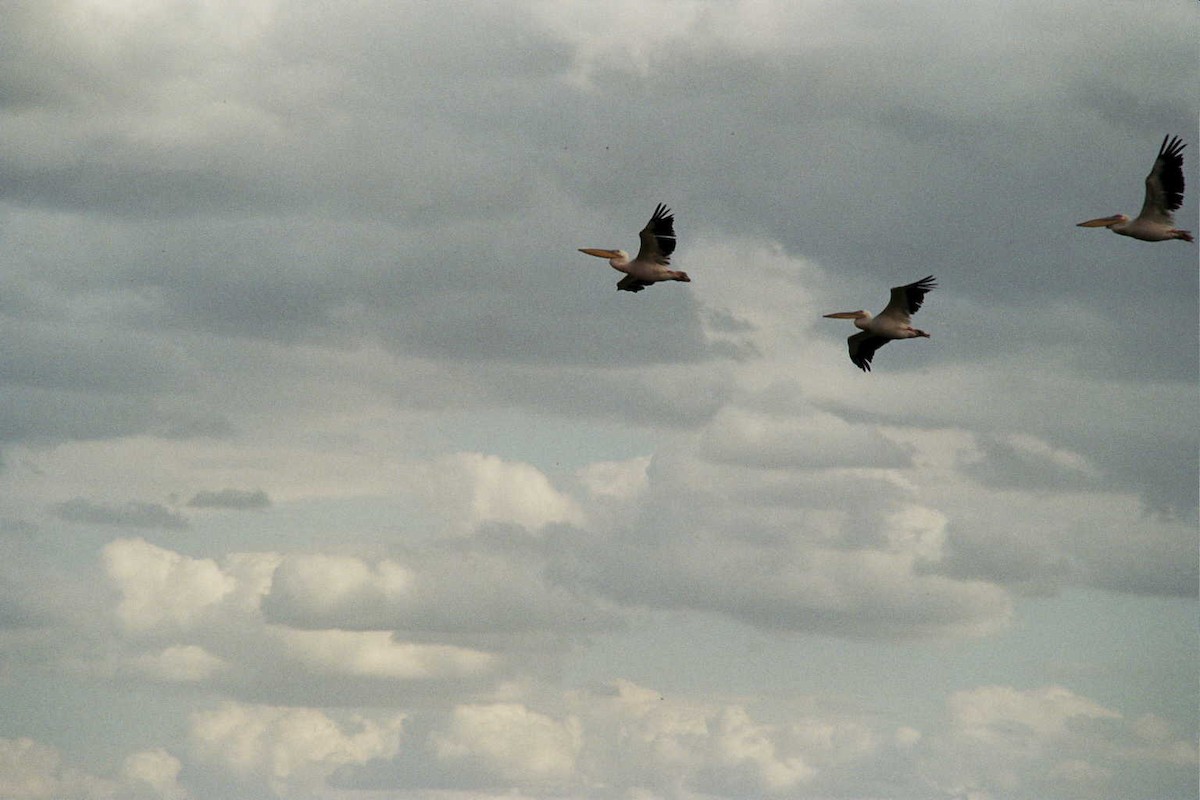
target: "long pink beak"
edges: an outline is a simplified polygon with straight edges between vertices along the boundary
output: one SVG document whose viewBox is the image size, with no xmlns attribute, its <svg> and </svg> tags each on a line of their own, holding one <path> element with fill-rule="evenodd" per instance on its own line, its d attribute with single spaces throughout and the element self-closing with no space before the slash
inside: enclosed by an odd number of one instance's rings
<svg viewBox="0 0 1200 800">
<path fill-rule="evenodd" d="M 1079 223 L 1078 222 L 1077 227 L 1106 227 L 1122 220 L 1119 215 L 1114 215 L 1108 217 L 1098 218 Z"/>
</svg>

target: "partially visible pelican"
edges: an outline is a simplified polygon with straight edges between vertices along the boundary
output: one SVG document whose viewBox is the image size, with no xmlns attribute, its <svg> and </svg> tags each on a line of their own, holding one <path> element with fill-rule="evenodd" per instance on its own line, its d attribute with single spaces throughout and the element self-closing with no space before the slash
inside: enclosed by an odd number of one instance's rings
<svg viewBox="0 0 1200 800">
<path fill-rule="evenodd" d="M 885 309 L 876 317 L 863 310 L 825 314 L 825 318 L 854 319 L 854 325 L 862 331 L 847 338 L 850 360 L 863 371 L 870 371 L 872 359 L 877 349 L 893 340 L 922 337 L 929 338 L 930 333 L 911 327 L 911 315 L 917 312 L 922 305 L 925 294 L 937 286 L 932 275 L 906 285 L 892 288 L 890 301 Z"/>
<path fill-rule="evenodd" d="M 1124 214 L 1119 214 L 1078 223 L 1079 227 L 1106 227 L 1115 233 L 1151 242 L 1179 239 L 1189 242 L 1194 241 L 1191 232 L 1175 228 L 1172 212 L 1179 209 L 1183 201 L 1185 183 L 1182 166 L 1183 162 L 1182 150 L 1186 146 L 1178 136 L 1172 138 L 1169 134 L 1163 141 L 1153 167 L 1145 180 L 1145 197 L 1144 204 L 1138 217 L 1132 220 Z"/>
<path fill-rule="evenodd" d="M 659 203 L 647 224 L 639 234 L 641 244 L 637 256 L 631 261 L 626 251 L 591 248 L 580 248 L 580 252 L 594 256 L 609 259 L 610 266 L 626 275 L 617 284 L 618 290 L 637 292 L 654 283 L 664 281 L 690 282 L 690 277 L 684 272 L 669 269 L 670 257 L 677 245 L 673 226 L 674 216 L 666 206 Z"/>
</svg>

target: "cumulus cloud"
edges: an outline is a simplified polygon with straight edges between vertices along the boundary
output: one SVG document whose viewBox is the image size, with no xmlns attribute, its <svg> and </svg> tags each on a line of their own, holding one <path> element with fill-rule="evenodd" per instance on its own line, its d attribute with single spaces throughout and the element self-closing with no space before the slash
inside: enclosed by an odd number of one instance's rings
<svg viewBox="0 0 1200 800">
<path fill-rule="evenodd" d="M 799 787 L 811 780 L 816 772 L 798 755 L 780 755 L 770 727 L 755 723 L 743 708 L 725 708 L 716 721 L 711 760 L 712 764 L 703 771 L 711 773 L 700 780 L 703 787 L 725 795 L 737 795 L 745 792 L 775 794 L 797 791 Z"/>
<path fill-rule="evenodd" d="M 110 787 L 95 778 L 63 766 L 61 756 L 56 749 L 27 738 L 14 739 L 0 739 L 0 792 L 3 796 L 16 798 L 87 797 L 94 797 Z"/>
<path fill-rule="evenodd" d="M 177 782 L 182 763 L 179 759 L 162 749 L 135 752 L 126 757 L 118 776 L 114 778 L 101 777 L 67 765 L 58 749 L 29 738 L 10 739 L 0 738 L 0 796 L 14 800 L 95 800 L 118 797 L 134 800 L 185 800 L 192 795 Z"/>
<path fill-rule="evenodd" d="M 486 706 L 460 706 L 455 709 L 446 730 L 435 733 L 432 738 L 433 751 L 441 761 L 461 762 L 490 774 L 494 782 L 551 787 L 566 783 L 575 772 L 576 760 L 582 747 L 580 722 L 574 718 L 558 721 L 518 704 L 505 703 Z"/>
<path fill-rule="evenodd" d="M 1120 714 L 1057 685 L 1024 691 L 1008 686 L 984 686 L 954 693 L 947 702 L 951 728 L 930 742 L 931 757 L 922 764 L 922 773 L 939 789 L 950 794 L 985 792 L 990 786 L 1005 794 L 1015 794 L 1049 782 L 1067 783 L 1069 797 L 1072 786 L 1101 794 L 1112 775 L 1101 759 L 1105 743 L 1115 737 L 1111 727 L 1102 722 L 1121 719 Z"/>
<path fill-rule="evenodd" d="M 318 618 L 340 614 L 362 620 L 373 620 L 369 608 L 374 605 L 394 606 L 411 595 L 416 577 L 410 569 L 395 561 L 385 560 L 373 565 L 354 557 L 313 554 L 286 556 L 276 569 L 272 579 L 271 590 L 264 603 L 269 613 L 283 619 Z M 368 622 L 368 627 L 387 627 Z"/>
<path fill-rule="evenodd" d="M 498 457 L 477 453 L 460 453 L 419 468 L 420 492 L 430 503 L 436 503 L 440 512 L 469 530 L 485 523 L 508 523 L 536 531 L 551 522 L 580 522 L 581 515 L 576 503 L 569 497 L 558 491 L 538 469 L 528 464 L 506 461 Z"/>
<path fill-rule="evenodd" d="M 918 774 L 938 790 L 951 794 L 1050 795 L 1062 797 L 1117 796 L 1129 797 L 1186 796 L 1184 773 L 1196 763 L 1191 755 L 1171 769 L 1152 754 L 1129 747 L 1146 727 L 1136 720 L 1131 724 L 1118 712 L 1058 685 L 1022 690 L 1007 686 L 983 686 L 954 693 L 947 699 L 948 729 L 921 740 L 924 753 L 918 763 Z M 1160 740 L 1171 739 L 1170 748 L 1193 754 L 1196 744 L 1177 740 L 1165 731 L 1159 731 Z M 1146 772 L 1158 770 L 1156 778 L 1148 781 Z"/>
<path fill-rule="evenodd" d="M 879 749 L 875 734 L 863 723 L 845 719 L 804 716 L 782 724 L 759 720 L 743 706 L 664 697 L 660 692 L 622 679 L 606 686 L 570 692 L 558 713 L 547 713 L 516 702 L 460 705 L 428 734 L 428 748 L 444 767 L 454 766 L 454 771 L 441 773 L 438 785 L 481 788 L 511 786 L 534 792 L 582 792 L 584 796 L 790 796 L 810 789 L 825 769 L 844 764 L 861 765 Z M 377 772 L 376 782 L 351 785 L 385 787 Z M 470 778 L 455 785 L 451 775 Z"/>
<path fill-rule="evenodd" d="M 162 626 L 188 627 L 208 610 L 220 604 L 235 588 L 235 580 L 223 572 L 214 561 L 207 559 L 191 559 L 140 540 L 117 540 L 105 548 L 105 567 L 110 578 L 115 582 L 122 594 L 117 613 L 122 622 L 132 630 L 150 630 Z"/>
<path fill-rule="evenodd" d="M 983 582 L 952 580 L 914 570 L 915 559 L 911 554 L 795 548 L 785 544 L 742 548 L 707 537 L 688 546 L 680 542 L 646 546 L 626 539 L 609 553 L 583 548 L 584 558 L 556 565 L 561 581 L 579 581 L 623 603 L 720 612 L 762 627 L 871 637 L 898 638 L 944 635 L 983 635 L 1005 627 L 1012 612 L 1010 600 L 1003 589 Z"/>
<path fill-rule="evenodd" d="M 340 767 L 392 756 L 399 750 L 404 716 L 399 714 L 382 719 L 353 717 L 341 722 L 316 709 L 237 704 L 228 701 L 213 709 L 198 711 L 191 715 L 189 729 L 189 751 L 201 763 L 212 764 L 248 785 L 264 785 L 278 796 L 319 791 L 329 776 Z"/>
<path fill-rule="evenodd" d="M 155 796 L 164 800 L 184 800 L 190 796 L 189 792 L 179 784 L 178 780 L 182 765 L 180 759 L 160 748 L 132 754 L 125 759 L 122 769 L 122 775 L 129 784 L 136 786 L 143 786 Z"/>
<path fill-rule="evenodd" d="M 130 658 L 126 664 L 126 668 L 153 680 L 169 683 L 191 683 L 205 681 L 229 666 L 224 660 L 210 653 L 199 645 L 174 645 L 155 652 L 141 654 Z"/>
<path fill-rule="evenodd" d="M 795 445 L 775 446 L 785 436 L 771 433 L 767 449 L 756 446 L 765 424 L 736 407 L 716 417 L 694 437 L 680 437 L 675 447 L 660 449 L 647 470 L 647 488 L 638 497 L 638 512 L 584 533 L 562 532 L 550 573 L 563 585 L 582 585 L 619 603 L 720 612 L 765 627 L 899 638 L 941 634 L 985 634 L 1005 627 L 1011 613 L 1011 601 L 1003 587 L 944 569 L 949 520 L 945 513 L 916 501 L 922 493 L 911 479 L 909 450 L 875 426 L 854 426 L 833 416 L 819 424 L 800 403 L 806 432 L 791 435 L 825 443 L 812 455 Z M 857 458 L 867 440 L 879 452 L 895 453 L 894 467 L 867 466 Z M 774 426 L 788 428 L 793 417 L 776 411 Z M 754 405 L 756 397 L 752 395 L 740 405 Z"/>
<path fill-rule="evenodd" d="M 512 539 L 500 533 L 465 547 L 460 541 L 433 545 L 407 555 L 404 561 L 388 559 L 373 563 L 358 558 L 315 555 L 287 555 L 275 571 L 270 592 L 262 599 L 266 619 L 302 628 L 387 629 L 416 632 L 502 637 L 526 633 L 584 631 L 613 622 L 612 609 L 590 597 L 548 580 L 544 574 L 550 546 L 526 545 L 514 547 Z"/>
<path fill-rule="evenodd" d="M 212 559 L 192 558 L 154 545 L 140 539 L 119 539 L 104 547 L 103 557 L 106 573 L 120 594 L 116 615 L 125 628 L 134 633 L 177 630 L 186 630 L 222 611 L 237 613 L 256 609 L 259 598 L 267 589 L 277 557 L 268 554 L 230 557 L 224 568 Z"/>
<path fill-rule="evenodd" d="M 445 788 L 513 787 L 537 793 L 577 791 L 588 797 L 631 796 L 790 796 L 838 791 L 866 797 L 886 792 L 899 796 L 1021 796 L 1030 793 L 1051 797 L 1118 796 L 1153 797 L 1155 792 L 1182 792 L 1187 769 L 1195 764 L 1195 747 L 1153 718 L 1126 723 L 1121 714 L 1057 685 L 1027 690 L 1004 686 L 981 686 L 948 696 L 945 727 L 926 733 L 909 726 L 888 729 L 875 714 L 828 709 L 788 715 L 781 721 L 766 721 L 740 704 L 671 697 L 627 680 L 568 694 L 559 713 L 547 713 L 516 702 L 459 706 L 429 733 L 427 747 L 443 766 L 456 765 L 457 771 L 440 773 L 436 785 Z M 346 785 L 381 789 L 393 784 L 377 769 L 373 779 Z M 1145 782 L 1146 772 L 1170 763 L 1170 776 Z M 454 773 L 470 782 L 453 783 Z"/>
</svg>

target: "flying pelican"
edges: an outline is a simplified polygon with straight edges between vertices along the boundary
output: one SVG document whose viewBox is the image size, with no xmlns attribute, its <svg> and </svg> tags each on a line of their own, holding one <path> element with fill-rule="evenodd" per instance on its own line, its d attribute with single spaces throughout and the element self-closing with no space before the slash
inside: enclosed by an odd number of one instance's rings
<svg viewBox="0 0 1200 800">
<path fill-rule="evenodd" d="M 877 349 L 893 340 L 922 337 L 929 338 L 930 334 L 912 327 L 910 315 L 916 313 L 922 305 L 925 294 L 936 286 L 934 276 L 927 276 L 918 281 L 891 289 L 891 298 L 886 308 L 877 316 L 873 317 L 870 313 L 863 310 L 825 314 L 825 318 L 854 319 L 854 325 L 862 331 L 847 338 L 850 360 L 865 372 L 871 370 L 871 361 Z"/>
<path fill-rule="evenodd" d="M 674 216 L 666 206 L 659 203 L 647 224 L 639 234 L 641 244 L 637 256 L 631 261 L 627 251 L 592 248 L 580 248 L 580 252 L 594 256 L 609 259 L 610 266 L 626 275 L 617 284 L 618 290 L 637 292 L 654 283 L 664 281 L 690 282 L 690 277 L 684 272 L 669 269 L 670 257 L 677 245 L 673 226 Z"/>
<path fill-rule="evenodd" d="M 1140 215 L 1131 221 L 1127 215 L 1119 214 L 1078 223 L 1079 227 L 1106 227 L 1115 233 L 1151 242 L 1179 239 L 1189 242 L 1194 241 L 1191 232 L 1175 228 L 1172 212 L 1180 208 L 1183 201 L 1185 182 L 1182 168 L 1183 160 L 1182 151 L 1186 145 L 1177 137 L 1167 135 L 1164 139 L 1153 167 L 1145 180 L 1145 199 Z"/>
</svg>

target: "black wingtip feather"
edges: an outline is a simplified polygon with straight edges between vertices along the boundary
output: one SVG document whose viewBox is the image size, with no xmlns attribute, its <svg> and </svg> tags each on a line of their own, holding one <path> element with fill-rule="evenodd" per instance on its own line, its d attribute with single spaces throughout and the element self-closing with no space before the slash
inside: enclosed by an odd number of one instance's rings
<svg viewBox="0 0 1200 800">
<path fill-rule="evenodd" d="M 1182 151 L 1186 146 L 1178 136 L 1167 135 L 1164 139 L 1159 152 L 1154 169 L 1157 171 L 1167 210 L 1172 211 L 1178 210 L 1182 206 L 1185 188 Z"/>
<path fill-rule="evenodd" d="M 664 256 L 671 256 L 676 246 L 676 238 L 674 228 L 674 216 L 670 209 L 664 203 L 658 203 L 650 221 L 650 227 Z"/>
<path fill-rule="evenodd" d="M 1179 136 L 1173 136 L 1168 134 L 1164 139 L 1159 152 L 1159 157 L 1176 158 L 1174 157 L 1182 158 L 1181 153 L 1186 146 Z"/>
<path fill-rule="evenodd" d="M 905 290 L 905 296 L 907 300 L 909 313 L 916 313 L 922 306 L 925 294 L 929 291 L 937 287 L 936 279 L 930 275 L 903 287 Z"/>
</svg>

